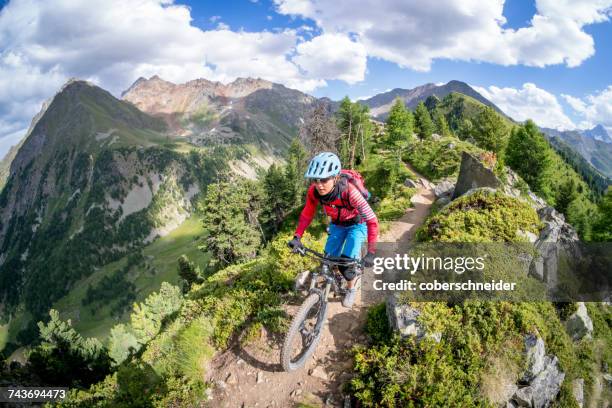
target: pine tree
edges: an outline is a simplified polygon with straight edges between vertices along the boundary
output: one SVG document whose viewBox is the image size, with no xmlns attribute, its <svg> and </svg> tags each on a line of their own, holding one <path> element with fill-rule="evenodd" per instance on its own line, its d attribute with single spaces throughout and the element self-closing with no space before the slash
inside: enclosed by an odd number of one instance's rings
<svg viewBox="0 0 612 408">
<path fill-rule="evenodd" d="M 426 99 L 424 103 L 425 106 L 430 113 L 431 117 L 433 115 L 441 101 L 440 100 L 436 95 L 431 95 L 426 98 Z"/>
<path fill-rule="evenodd" d="M 451 132 L 445 117 L 442 112 L 438 109 L 437 108 L 434 112 L 434 118 L 436 130 L 436 133 L 442 136 L 450 136 Z"/>
<path fill-rule="evenodd" d="M 414 115 L 415 131 L 421 139 L 427 139 L 431 138 L 434 128 L 432 120 L 428 110 L 422 101 L 416 107 Z"/>
<path fill-rule="evenodd" d="M 608 186 L 606 193 L 601 200 L 598 207 L 598 216 L 597 216 L 593 226 L 593 240 L 600 242 L 612 242 L 612 186 Z"/>
<path fill-rule="evenodd" d="M 87 386 L 103 379 L 110 372 L 110 359 L 106 350 L 97 338 L 84 338 L 73 328 L 70 320 L 62 321 L 57 310 L 51 309 L 49 313 L 50 319 L 48 323 L 38 322 L 41 344 L 32 350 L 28 359 L 28 369 L 43 378 L 47 384 L 53 385 Z"/>
<path fill-rule="evenodd" d="M 505 153 L 505 163 L 518 173 L 528 184 L 534 192 L 539 193 L 547 200 L 552 200 L 550 192 L 549 180 L 552 163 L 552 153 L 551 149 L 533 121 L 528 120 L 525 124 L 514 129 L 509 139 Z"/>
<path fill-rule="evenodd" d="M 224 266 L 249 259 L 254 257 L 261 242 L 261 232 L 257 230 L 257 225 L 252 225 L 249 221 L 248 210 L 252 204 L 250 200 L 254 198 L 248 188 L 253 186 L 244 182 L 222 182 L 209 185 L 201 207 L 203 214 L 202 222 L 208 233 L 201 248 L 213 255 L 213 266 Z"/>
<path fill-rule="evenodd" d="M 556 197 L 556 209 L 562 213 L 566 214 L 569 206 L 571 202 L 578 198 L 579 195 L 576 181 L 574 178 L 570 177 L 563 182 L 559 187 Z"/>
<path fill-rule="evenodd" d="M 183 281 L 183 293 L 187 293 L 190 289 L 193 283 L 200 283 L 203 279 L 202 273 L 199 267 L 189 260 L 189 258 L 184 254 L 178 258 L 178 273 Z"/>
<path fill-rule="evenodd" d="M 365 156 L 368 150 L 368 145 L 371 133 L 371 125 L 369 119 L 369 108 L 356 102 L 353 104 L 347 96 L 341 102 L 340 107 L 337 113 L 338 121 L 338 126 L 341 132 L 338 149 L 341 161 L 344 168 L 354 168 L 355 164 L 365 160 Z"/>
<path fill-rule="evenodd" d="M 386 128 L 388 135 L 388 140 L 391 144 L 398 145 L 402 145 L 412 138 L 413 126 L 413 120 L 412 113 L 406 109 L 405 105 L 402 99 L 398 97 L 391 108 L 389 115 L 386 122 Z"/>
<path fill-rule="evenodd" d="M 159 331 L 165 318 L 175 312 L 179 310 L 183 300 L 180 289 L 166 282 L 163 282 L 159 291 L 151 294 L 147 297 L 143 303 L 133 305 L 133 311 L 130 317 L 132 330 L 137 341 L 141 344 L 145 344 L 151 340 Z"/>
<path fill-rule="evenodd" d="M 125 361 L 132 353 L 136 352 L 141 348 L 136 338 L 130 331 L 126 325 L 122 324 L 118 324 L 111 329 L 109 340 L 109 355 L 113 360 L 115 366 L 119 365 Z"/>
<path fill-rule="evenodd" d="M 507 143 L 508 135 L 509 130 L 502 117 L 492 108 L 488 106 L 484 106 L 475 119 L 472 131 L 472 135 L 479 147 L 494 152 L 498 154 L 504 150 Z"/>
<path fill-rule="evenodd" d="M 304 174 L 308 163 L 308 155 L 302 143 L 296 137 L 293 141 L 289 149 L 288 154 L 287 164 L 284 172 L 286 180 L 283 187 L 284 193 L 285 204 L 289 210 L 299 205 L 305 192 Z M 276 186 L 277 190 L 280 186 L 280 185 Z"/>
<path fill-rule="evenodd" d="M 474 127 L 473 123 L 470 119 L 464 118 L 463 119 L 459 121 L 459 124 L 457 130 L 457 136 L 462 140 L 472 138 L 472 135 Z"/>
</svg>

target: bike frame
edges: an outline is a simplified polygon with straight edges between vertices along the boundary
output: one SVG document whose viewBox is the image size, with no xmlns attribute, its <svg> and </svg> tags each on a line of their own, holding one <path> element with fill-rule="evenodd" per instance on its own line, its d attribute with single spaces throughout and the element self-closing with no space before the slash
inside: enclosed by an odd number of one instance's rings
<svg viewBox="0 0 612 408">
<path fill-rule="evenodd" d="M 342 278 L 337 276 L 334 266 L 357 266 L 361 272 L 364 264 L 359 260 L 347 258 L 330 257 L 304 247 L 294 248 L 293 252 L 303 256 L 308 255 L 321 261 L 320 271 L 312 272 L 308 296 L 292 322 L 281 351 L 281 363 L 288 372 L 304 366 L 306 360 L 314 351 L 321 335 L 323 325 L 327 319 L 328 297 L 332 289 L 337 293 L 342 293 Z M 292 357 L 294 348 L 292 342 L 298 334 L 302 337 L 302 346 L 306 347 L 296 363 L 292 363 Z M 316 314 L 316 322 L 313 328 L 306 328 L 305 323 L 308 318 L 308 314 L 316 304 L 313 295 L 317 297 L 320 305 Z M 320 277 L 324 278 L 324 286 L 319 285 Z"/>
</svg>

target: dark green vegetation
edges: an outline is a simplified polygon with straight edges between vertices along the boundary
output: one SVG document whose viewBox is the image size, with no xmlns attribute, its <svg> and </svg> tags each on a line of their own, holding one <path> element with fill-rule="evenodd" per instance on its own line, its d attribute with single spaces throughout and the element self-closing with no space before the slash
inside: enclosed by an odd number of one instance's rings
<svg viewBox="0 0 612 408">
<path fill-rule="evenodd" d="M 609 324 L 612 314 L 607 306 L 589 303 L 588 310 L 595 323 L 594 340 L 584 339 L 576 343 L 572 343 L 554 306 L 547 302 L 523 302 L 519 303 L 470 301 L 450 306 L 440 302 L 419 303 L 411 305 L 421 310 L 420 321 L 428 330 L 442 334 L 439 344 L 431 338 L 418 342 L 412 337 L 404 340 L 390 335 L 384 305 L 370 309 L 366 329 L 374 344 L 368 347 L 355 347 L 355 376 L 349 386 L 364 406 L 405 407 L 445 406 L 492 407 L 502 402 L 503 386 L 517 382 L 523 367 L 523 335 L 536 333 L 544 340 L 547 352 L 559 357 L 561 370 L 566 374 L 559 396 L 553 407 L 577 407 L 571 391 L 572 379 L 585 378 L 586 401 L 588 401 L 594 373 L 602 362 L 610 363 L 610 342 L 612 333 Z"/>
<path fill-rule="evenodd" d="M 441 135 L 448 134 L 435 139 L 419 137 L 409 140 L 407 148 L 403 152 L 403 158 L 414 166 L 420 172 L 434 181 L 447 177 L 455 177 L 458 172 L 462 151 L 479 154 L 489 151 L 494 153 L 492 157 L 495 165 L 495 172 L 503 181 L 505 177 L 504 165 L 508 166 L 520 176 L 533 192 L 544 198 L 547 203 L 563 213 L 584 240 L 592 240 L 592 223 L 599 218 L 596 204 L 605 190 L 605 179 L 598 178 L 592 173 L 577 166 L 574 156 L 557 153 L 532 121 L 528 121 L 523 125 L 517 125 L 494 110 L 465 95 L 451 93 L 441 100 L 433 97 L 428 98 L 421 108 L 427 107 L 431 117 L 436 118 L 444 117 L 445 121 L 438 118 L 436 132 Z M 588 185 L 596 187 L 593 191 Z"/>
<path fill-rule="evenodd" d="M 453 201 L 450 205 L 440 212 L 430 217 L 419 232 L 419 238 L 424 241 L 451 242 L 509 242 L 521 240 L 516 231 L 530 232 L 537 235 L 541 226 L 537 213 L 529 204 L 499 192 L 491 193 L 484 191 L 479 191 L 468 196 L 463 196 Z"/>
</svg>

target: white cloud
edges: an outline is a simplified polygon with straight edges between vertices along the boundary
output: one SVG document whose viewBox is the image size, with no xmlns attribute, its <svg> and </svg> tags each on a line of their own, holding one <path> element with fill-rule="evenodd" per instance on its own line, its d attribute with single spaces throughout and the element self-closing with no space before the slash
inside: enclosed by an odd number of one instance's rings
<svg viewBox="0 0 612 408">
<path fill-rule="evenodd" d="M 346 35 L 334 34 L 324 34 L 314 38 L 307 42 L 300 43 L 297 47 L 297 56 L 292 59 L 312 77 L 333 78 L 345 81 L 350 84 L 364 80 L 367 60 L 365 48 L 362 44 L 352 41 Z"/>
<path fill-rule="evenodd" d="M 490 86 L 487 88 L 473 86 L 480 94 L 494 103 L 504 112 L 517 121 L 524 121 L 530 118 L 539 126 L 562 130 L 576 128 L 571 119 L 565 115 L 562 107 L 555 96 L 543 89 L 539 88 L 534 83 L 526 83 L 519 89 L 509 87 L 501 88 L 494 86 Z"/>
<path fill-rule="evenodd" d="M 603 125 L 608 131 L 612 131 L 612 85 L 609 85 L 607 88 L 598 93 L 593 94 L 581 99 L 565 94 L 561 95 L 564 99 L 582 119 L 580 126 L 582 128 L 591 128 L 598 124 Z"/>
<path fill-rule="evenodd" d="M 442 0 L 433 2 L 429 0 L 362 0 L 357 8 L 351 0 L 337 0 L 332 3 L 324 0 L 274 0 L 279 14 L 297 15 L 314 20 L 326 33 L 354 33 L 365 47 L 369 56 L 378 57 L 418 71 L 428 71 L 433 60 L 439 58 L 483 61 L 505 65 L 521 64 L 541 67 L 553 64 L 565 64 L 571 67 L 579 65 L 594 53 L 593 38 L 582 29 L 586 25 L 609 20 L 612 0 L 588 0 L 577 3 L 568 1 L 536 0 L 537 13 L 529 26 L 516 30 L 505 27 L 506 20 L 503 14 L 504 0 L 481 1 L 477 0 Z"/>
</svg>

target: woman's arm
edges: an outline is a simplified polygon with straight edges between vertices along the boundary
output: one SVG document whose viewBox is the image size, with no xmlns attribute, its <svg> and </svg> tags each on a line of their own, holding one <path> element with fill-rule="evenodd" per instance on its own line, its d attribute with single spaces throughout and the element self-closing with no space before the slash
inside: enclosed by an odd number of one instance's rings
<svg viewBox="0 0 612 408">
<path fill-rule="evenodd" d="M 294 235 L 301 238 L 304 232 L 313 220 L 318 203 L 318 199 L 314 196 L 314 184 L 309 187 L 306 196 L 306 203 L 301 213 L 299 218 L 297 227 Z"/>
</svg>

